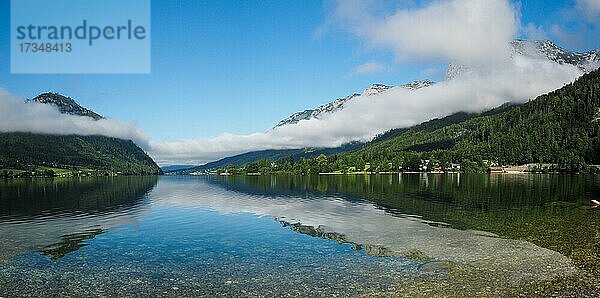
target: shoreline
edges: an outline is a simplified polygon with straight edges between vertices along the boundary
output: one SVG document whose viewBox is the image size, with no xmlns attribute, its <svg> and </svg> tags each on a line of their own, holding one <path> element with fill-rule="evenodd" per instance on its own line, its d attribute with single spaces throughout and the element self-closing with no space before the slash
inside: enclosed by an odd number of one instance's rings
<svg viewBox="0 0 600 298">
<path fill-rule="evenodd" d="M 385 175 L 408 174 L 454 175 L 467 174 L 505 175 L 534 175 L 538 174 L 561 175 L 578 175 L 582 174 L 587 175 L 600 175 L 597 173 L 573 172 L 560 172 L 556 171 L 548 172 L 516 171 L 490 172 L 422 172 L 411 171 L 407 172 L 353 172 L 349 173 L 331 172 L 325 172 L 310 174 L 307 175 L 332 176 L 372 175 Z M 205 175 L 226 176 L 256 176 L 279 175 L 308 176 L 305 174 L 300 174 L 284 172 L 264 173 L 241 173 L 237 174 L 227 173 L 208 173 L 192 172 L 194 173 L 176 174 L 165 174 L 168 176 L 201 176 Z"/>
</svg>

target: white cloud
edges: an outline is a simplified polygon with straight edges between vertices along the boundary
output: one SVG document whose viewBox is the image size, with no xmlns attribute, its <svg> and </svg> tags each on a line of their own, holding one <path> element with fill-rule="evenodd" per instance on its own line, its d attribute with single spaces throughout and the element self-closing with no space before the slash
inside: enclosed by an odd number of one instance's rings
<svg viewBox="0 0 600 298">
<path fill-rule="evenodd" d="M 523 32 L 527 38 L 527 39 L 532 40 L 543 40 L 547 39 L 547 35 L 543 27 L 542 26 L 538 26 L 532 23 L 528 23 L 523 29 Z"/>
<path fill-rule="evenodd" d="M 501 0 L 451 0 L 449 1 L 435 1 L 426 6 L 418 8 L 401 9 L 390 15 L 370 15 L 368 7 L 355 1 L 338 1 L 333 14 L 340 24 L 372 46 L 384 47 L 393 50 L 398 58 L 403 60 L 410 59 L 439 59 L 455 61 L 465 64 L 474 64 L 493 63 L 508 58 L 510 53 L 508 44 L 516 34 L 518 26 L 515 11 L 509 1 Z"/>
<path fill-rule="evenodd" d="M 358 66 L 354 69 L 353 74 L 360 75 L 364 75 L 376 73 L 383 71 L 386 67 L 382 64 L 377 62 L 368 62 Z"/>
<path fill-rule="evenodd" d="M 592 49 L 596 49 L 600 46 L 598 36 L 600 36 L 600 0 L 575 0 L 568 4 L 559 11 L 561 13 L 554 15 L 550 15 L 547 19 L 548 24 L 544 26 L 546 33 L 554 40 L 565 45 L 570 49 L 574 49 L 580 51 L 587 51 Z"/>
<path fill-rule="evenodd" d="M 443 69 L 440 67 L 429 67 L 425 69 L 423 69 L 420 73 L 420 77 L 428 79 L 433 77 L 442 76 L 445 74 Z"/>
<path fill-rule="evenodd" d="M 131 123 L 125 123 L 111 119 L 92 120 L 92 118 L 62 114 L 54 107 L 50 105 L 33 102 L 26 102 L 9 94 L 4 89 L 0 88 L 0 132 L 27 132 L 64 135 L 67 134 L 90 135 L 100 135 L 132 140 L 141 147 L 148 148 L 148 139 L 147 135 Z"/>
<path fill-rule="evenodd" d="M 201 180 L 188 181 L 178 180 L 158 184 L 148 196 L 156 206 L 177 206 L 188 209 L 193 208 L 216 211 L 222 214 L 250 213 L 259 216 L 265 216 L 290 223 L 297 223 L 344 235 L 347 241 L 364 245 L 378 245 L 388 248 L 393 255 L 402 256 L 417 249 L 438 261 L 450 261 L 456 266 L 472 267 L 474 263 L 478 264 L 478 270 L 487 270 L 491 274 L 502 272 L 502 278 L 506 278 L 508 272 L 516 281 L 525 278 L 546 279 L 550 276 L 561 275 L 576 270 L 567 257 L 548 249 L 541 248 L 522 240 L 505 239 L 486 232 L 471 230 L 458 230 L 436 225 L 417 217 L 403 216 L 391 216 L 386 210 L 368 202 L 349 201 L 339 197 L 329 197 L 316 200 L 307 199 L 305 194 L 295 196 L 259 195 L 242 195 L 238 192 L 224 189 Z M 452 249 L 447 249 L 448 241 L 453 243 Z"/>
<path fill-rule="evenodd" d="M 576 0 L 576 9 L 587 17 L 589 21 L 594 22 L 600 22 L 600 0 Z"/>
</svg>

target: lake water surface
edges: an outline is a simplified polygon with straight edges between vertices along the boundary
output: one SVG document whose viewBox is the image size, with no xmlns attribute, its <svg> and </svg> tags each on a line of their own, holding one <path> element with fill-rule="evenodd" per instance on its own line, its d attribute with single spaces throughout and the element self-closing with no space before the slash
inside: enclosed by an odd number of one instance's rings
<svg viewBox="0 0 600 298">
<path fill-rule="evenodd" d="M 589 200 L 600 196 L 600 176 L 535 175 L 398 174 L 394 175 L 320 176 L 206 176 L 122 177 L 0 180 L 0 296 L 40 296 L 57 295 L 80 296 L 149 294 L 163 296 L 425 296 L 594 296 L 600 294 L 600 210 L 589 207 Z"/>
</svg>

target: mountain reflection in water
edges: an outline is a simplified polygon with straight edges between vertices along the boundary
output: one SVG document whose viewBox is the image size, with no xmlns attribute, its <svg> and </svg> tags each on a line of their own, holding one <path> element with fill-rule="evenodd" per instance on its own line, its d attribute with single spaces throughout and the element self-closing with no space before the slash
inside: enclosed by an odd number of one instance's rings
<svg viewBox="0 0 600 298">
<path fill-rule="evenodd" d="M 57 260 L 85 245 L 85 241 L 93 238 L 104 231 L 116 227 L 137 222 L 146 208 L 146 195 L 157 183 L 159 177 L 153 176 L 144 177 L 98 177 L 66 179 L 22 179 L 0 180 L 0 239 L 11 239 L 0 243 L 0 263 L 5 263 L 13 256 L 34 250 Z"/>
<path fill-rule="evenodd" d="M 160 203 L 165 204 L 214 210 L 224 214 L 248 212 L 258 216 L 269 216 L 287 223 L 293 230 L 326 238 L 336 238 L 338 242 L 352 243 L 360 247 L 374 247 L 383 248 L 383 255 L 445 261 L 469 270 L 474 268 L 494 275 L 497 281 L 515 283 L 571 274 L 575 269 L 568 258 L 554 251 L 540 247 L 525 241 L 501 238 L 494 234 L 475 230 L 460 230 L 447 227 L 442 223 L 424 219 L 418 215 L 403 214 L 397 209 L 390 213 L 390 207 L 382 207 L 357 196 L 380 188 L 372 181 L 361 183 L 351 182 L 352 189 L 359 189 L 356 194 L 344 195 L 343 184 L 349 182 L 335 178 L 266 176 L 262 177 L 235 177 L 196 179 L 183 178 L 174 180 L 166 187 L 158 187 L 152 194 L 165 199 Z M 425 200 L 410 194 L 420 193 L 403 182 L 395 184 L 409 191 L 392 192 L 399 201 L 407 200 L 414 203 Z M 424 183 L 417 178 L 417 185 Z M 433 202 L 442 203 L 434 197 Z"/>
<path fill-rule="evenodd" d="M 506 296 L 530 294 L 541 284 L 542 291 L 555 292 L 546 285 L 578 275 L 582 264 L 550 248 L 557 243 L 566 251 L 574 244 L 582 252 L 597 243 L 598 211 L 584 208 L 588 197 L 600 191 L 600 179 L 595 176 L 524 175 L 401 175 L 312 176 L 220 176 L 129 177 L 0 181 L 0 263 L 1 292 L 10 293 L 27 292 L 36 295 L 132 295 L 143 293 L 184 296 L 245 295 L 334 295 L 475 296 Z M 547 236 L 565 232 L 576 240 Z M 544 247 L 533 244 L 540 239 L 551 239 Z M 592 286 L 583 293 L 596 293 L 598 289 Z M 572 290 L 559 284 L 557 290 Z M 592 227 L 581 227 L 583 219 Z"/>
</svg>

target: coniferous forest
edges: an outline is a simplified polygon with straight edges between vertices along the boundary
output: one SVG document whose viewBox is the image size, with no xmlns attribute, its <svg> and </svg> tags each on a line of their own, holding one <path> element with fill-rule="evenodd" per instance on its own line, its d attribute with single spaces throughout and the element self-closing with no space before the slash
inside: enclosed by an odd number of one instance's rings
<svg viewBox="0 0 600 298">
<path fill-rule="evenodd" d="M 152 159 L 140 148 L 131 141 L 102 136 L 52 135 L 14 132 L 16 133 L 0 133 L 0 177 L 23 176 L 53 176 L 62 173 L 72 175 L 81 171 L 95 175 L 113 175 L 117 174 L 130 175 L 154 175 L 163 173 Z"/>
</svg>

